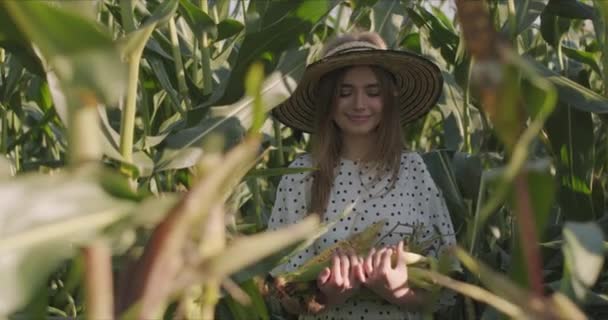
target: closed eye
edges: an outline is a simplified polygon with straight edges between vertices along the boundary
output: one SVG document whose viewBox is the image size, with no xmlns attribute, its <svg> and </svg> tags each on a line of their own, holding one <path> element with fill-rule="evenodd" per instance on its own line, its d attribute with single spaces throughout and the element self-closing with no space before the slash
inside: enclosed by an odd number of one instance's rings
<svg viewBox="0 0 608 320">
<path fill-rule="evenodd" d="M 365 88 L 367 89 L 366 90 L 366 91 L 369 96 L 379 96 L 381 92 L 380 93 L 380 88 L 376 85 Z"/>
<path fill-rule="evenodd" d="M 371 84 L 366 86 L 365 87 L 365 91 L 368 96 L 373 97 L 380 96 L 381 92 L 380 88 L 378 84 Z M 339 96 L 341 97 L 345 97 L 349 96 L 353 93 L 354 87 L 348 84 L 344 84 L 340 86 L 339 92 Z"/>
<path fill-rule="evenodd" d="M 339 94 L 340 97 L 345 97 L 351 95 L 353 90 L 352 86 L 344 85 L 340 87 Z"/>
</svg>

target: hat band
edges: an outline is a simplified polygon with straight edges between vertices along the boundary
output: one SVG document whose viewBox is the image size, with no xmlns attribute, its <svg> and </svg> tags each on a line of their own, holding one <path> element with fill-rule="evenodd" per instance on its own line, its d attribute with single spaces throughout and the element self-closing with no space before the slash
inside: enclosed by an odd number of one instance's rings
<svg viewBox="0 0 608 320">
<path fill-rule="evenodd" d="M 338 53 L 342 53 L 354 51 L 373 50 L 378 50 L 379 48 L 375 45 L 371 43 L 364 41 L 351 41 L 340 45 L 327 52 L 323 57 L 327 57 Z"/>
</svg>

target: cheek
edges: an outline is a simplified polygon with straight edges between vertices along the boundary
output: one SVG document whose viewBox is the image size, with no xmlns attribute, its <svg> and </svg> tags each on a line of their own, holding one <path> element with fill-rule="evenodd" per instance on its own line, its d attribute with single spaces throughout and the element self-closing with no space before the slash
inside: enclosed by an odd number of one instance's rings
<svg viewBox="0 0 608 320">
<path fill-rule="evenodd" d="M 381 113 L 383 110 L 383 103 L 382 99 L 374 99 L 370 104 L 370 108 L 372 109 L 377 113 Z"/>
<path fill-rule="evenodd" d="M 348 102 L 346 99 L 342 99 L 338 98 L 337 100 L 336 98 L 335 104 L 333 108 L 332 117 L 334 118 L 338 117 L 343 116 L 343 114 L 348 108 Z"/>
<path fill-rule="evenodd" d="M 345 110 L 349 106 L 350 102 L 348 98 L 341 97 L 337 97 L 335 101 L 335 108 L 333 108 L 337 111 Z"/>
</svg>

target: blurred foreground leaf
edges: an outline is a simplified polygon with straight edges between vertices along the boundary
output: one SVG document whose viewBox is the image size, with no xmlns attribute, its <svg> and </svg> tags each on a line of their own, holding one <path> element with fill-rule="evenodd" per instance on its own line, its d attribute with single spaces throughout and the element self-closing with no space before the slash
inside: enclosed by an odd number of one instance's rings
<svg viewBox="0 0 608 320">
<path fill-rule="evenodd" d="M 3 204 L 0 210 L 0 276 L 2 284 L 0 291 L 0 315 L 7 315 L 24 305 L 36 291 L 46 284 L 46 280 L 51 271 L 63 260 L 74 254 L 77 247 L 92 239 L 99 231 L 127 215 L 135 203 L 111 197 L 99 183 L 99 178 L 108 173 L 93 167 L 72 172 L 64 172 L 53 175 L 29 174 L 15 179 L 0 181 L 0 200 Z"/>
</svg>

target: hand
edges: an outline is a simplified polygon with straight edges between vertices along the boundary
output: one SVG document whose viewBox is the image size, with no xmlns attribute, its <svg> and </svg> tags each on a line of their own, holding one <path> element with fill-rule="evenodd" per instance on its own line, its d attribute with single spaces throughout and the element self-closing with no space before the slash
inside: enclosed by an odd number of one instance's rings
<svg viewBox="0 0 608 320">
<path fill-rule="evenodd" d="M 339 304 L 343 303 L 354 294 L 365 280 L 365 276 L 363 268 L 363 259 L 359 257 L 352 251 L 346 252 L 338 251 L 333 254 L 330 267 L 327 267 L 320 272 L 317 278 L 317 285 L 325 297 L 328 305 Z"/>
<path fill-rule="evenodd" d="M 408 284 L 408 272 L 407 268 L 403 240 L 396 246 L 384 247 L 378 250 L 374 248 L 370 251 L 364 262 L 364 267 L 366 279 L 364 283 L 370 289 L 380 296 L 395 304 L 403 304 L 407 295 L 411 293 Z M 396 265 L 393 268 L 392 259 L 393 253 L 397 253 Z"/>
</svg>

